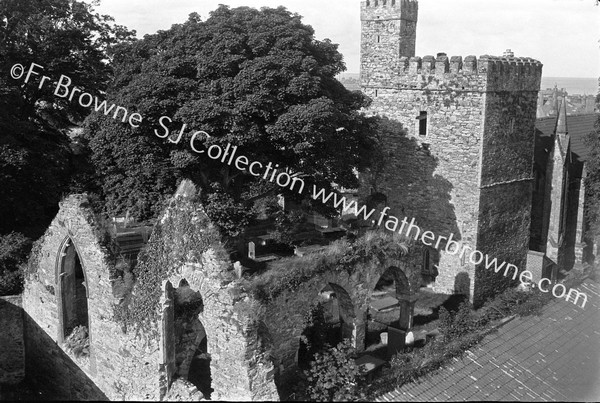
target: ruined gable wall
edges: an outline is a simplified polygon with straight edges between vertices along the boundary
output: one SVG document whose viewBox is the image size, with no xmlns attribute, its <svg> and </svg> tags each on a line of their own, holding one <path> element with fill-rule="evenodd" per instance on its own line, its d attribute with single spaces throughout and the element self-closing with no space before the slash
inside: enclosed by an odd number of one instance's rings
<svg viewBox="0 0 600 403">
<path fill-rule="evenodd" d="M 41 243 L 33 253 L 29 277 L 26 281 L 23 297 L 23 305 L 26 313 L 27 359 L 27 377 L 33 381 L 55 389 L 58 396 L 68 399 L 98 399 L 125 400 L 158 399 L 158 345 L 122 332 L 120 326 L 112 320 L 114 298 L 112 293 L 106 252 L 100 244 L 98 227 L 85 195 L 73 195 L 61 202 L 59 212 L 44 235 Z M 75 245 L 85 274 L 88 287 L 88 305 L 90 340 L 90 358 L 80 359 L 65 351 L 62 342 L 61 309 L 59 305 L 59 279 L 60 249 L 69 237 Z"/>
<path fill-rule="evenodd" d="M 273 365 L 266 353 L 265 342 L 259 330 L 259 305 L 242 291 L 233 270 L 233 265 L 221 243 L 216 230 L 195 198 L 196 191 L 192 184 L 187 181 L 181 184 L 176 196 L 159 221 L 160 231 L 155 231 L 149 243 L 154 250 L 149 251 L 151 260 L 158 260 L 167 264 L 161 281 L 168 281 L 177 289 L 184 279 L 191 289 L 202 294 L 203 310 L 198 316 L 206 335 L 210 357 L 211 386 L 214 390 L 211 395 L 211 400 L 279 400 L 273 377 Z M 179 347 L 193 356 L 198 344 L 190 340 L 174 341 L 186 344 Z M 180 377 L 187 373 L 191 355 L 176 370 Z M 167 329 L 162 329 L 162 342 L 173 338 Z M 163 356 L 160 360 L 164 363 L 172 362 L 174 357 Z M 160 320 L 164 323 L 165 317 L 164 312 Z M 203 339 L 201 334 L 196 341 Z M 169 377 L 163 374 L 163 380 Z"/>
</svg>

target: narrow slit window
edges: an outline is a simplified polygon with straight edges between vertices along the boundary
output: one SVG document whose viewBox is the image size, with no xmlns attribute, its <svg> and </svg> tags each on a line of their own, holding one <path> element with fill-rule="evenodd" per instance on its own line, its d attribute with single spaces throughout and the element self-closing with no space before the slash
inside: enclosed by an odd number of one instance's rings
<svg viewBox="0 0 600 403">
<path fill-rule="evenodd" d="M 419 120 L 419 135 L 422 136 L 426 136 L 427 134 L 427 112 L 425 111 L 421 111 L 419 115 L 416 119 Z"/>
<path fill-rule="evenodd" d="M 380 43 L 380 35 L 377 35 L 377 43 Z"/>
<path fill-rule="evenodd" d="M 378 95 L 378 90 L 375 90 L 375 97 L 379 96 Z"/>
<path fill-rule="evenodd" d="M 430 259 L 430 254 L 429 250 L 425 249 L 423 252 L 423 263 L 422 274 L 429 275 L 430 273 L 431 262 Z"/>
</svg>

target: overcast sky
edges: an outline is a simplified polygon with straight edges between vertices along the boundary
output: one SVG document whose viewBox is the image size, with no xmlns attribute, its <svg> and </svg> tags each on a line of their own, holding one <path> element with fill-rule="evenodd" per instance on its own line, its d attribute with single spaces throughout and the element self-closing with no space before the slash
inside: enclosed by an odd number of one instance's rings
<svg viewBox="0 0 600 403">
<path fill-rule="evenodd" d="M 511 48 L 517 56 L 527 56 L 539 60 L 544 64 L 543 73 L 545 77 L 600 77 L 600 6 L 595 6 L 595 0 L 452 0 L 420 0 L 416 55 L 422 56 L 444 52 L 450 55 L 501 55 L 505 49 Z M 282 5 L 304 17 L 303 21 L 315 29 L 317 39 L 328 38 L 340 45 L 339 50 L 344 56 L 349 73 L 359 73 L 360 25 L 359 0 L 111 0 L 103 0 L 97 11 L 114 16 L 116 22 L 136 30 L 140 38 L 146 34 L 169 28 L 172 24 L 184 22 L 190 13 L 196 11 L 205 19 L 220 3 L 231 6 L 272 7 Z"/>
</svg>

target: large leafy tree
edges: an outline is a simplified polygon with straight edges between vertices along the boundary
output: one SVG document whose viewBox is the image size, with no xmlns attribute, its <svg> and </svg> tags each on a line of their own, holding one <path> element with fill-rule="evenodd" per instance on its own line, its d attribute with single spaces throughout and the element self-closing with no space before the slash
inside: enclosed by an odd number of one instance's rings
<svg viewBox="0 0 600 403">
<path fill-rule="evenodd" d="M 192 151 L 189 142 L 192 133 L 201 130 L 211 134 L 205 145 L 219 144 L 223 149 L 227 143 L 238 146 L 238 154 L 262 162 L 289 168 L 304 175 L 308 187 L 311 182 L 327 187 L 333 182 L 346 187 L 354 187 L 358 184 L 352 168 L 361 168 L 369 162 L 365 152 L 372 147 L 371 133 L 372 123 L 357 111 L 368 103 L 362 94 L 346 90 L 334 77 L 346 68 L 336 45 L 327 40 L 315 40 L 313 29 L 283 7 L 256 9 L 245 7 L 232 9 L 222 5 L 204 22 L 195 14 L 191 14 L 188 21 L 119 49 L 115 56 L 115 78 L 107 94 L 109 101 L 140 113 L 144 118 L 138 129 L 100 114 L 91 116 L 86 125 L 96 169 L 103 173 L 100 184 L 104 191 L 108 212 L 115 213 L 129 209 L 141 218 L 150 217 L 160 209 L 158 201 L 171 193 L 178 178 L 187 176 L 200 185 L 211 215 L 229 223 L 227 211 L 234 215 L 238 223 L 243 223 L 243 203 L 273 192 L 277 186 Z M 171 141 L 176 139 L 183 124 L 187 124 L 186 130 L 177 145 L 155 136 L 166 134 L 158 119 L 167 115 Z"/>
<path fill-rule="evenodd" d="M 44 67 L 37 70 L 56 80 L 63 74 L 68 75 L 89 93 L 101 93 L 110 79 L 111 71 L 108 62 L 111 47 L 121 41 L 131 38 L 133 33 L 113 23 L 111 17 L 95 14 L 91 6 L 81 1 L 69 0 L 3 0 L 0 4 L 0 184 L 2 190 L 0 194 L 0 234 L 14 230 L 23 232 L 32 237 L 38 236 L 57 209 L 57 203 L 62 195 L 69 192 L 76 166 L 81 165 L 81 158 L 73 153 L 73 146 L 65 133 L 68 127 L 83 121 L 87 111 L 64 99 L 53 96 L 53 85 L 48 84 L 40 89 L 33 79 L 28 83 L 10 78 L 10 67 L 18 62 L 26 68 L 33 62 Z M 80 182 L 75 190 L 84 190 Z"/>
<path fill-rule="evenodd" d="M 48 84 L 40 90 L 35 79 L 26 84 L 21 80 L 13 80 L 9 73 L 12 66 L 18 62 L 26 68 L 33 62 L 43 67 L 42 73 L 56 80 L 63 74 L 71 76 L 87 92 L 101 94 L 111 76 L 109 63 L 111 46 L 132 37 L 133 33 L 113 23 L 111 17 L 95 14 L 91 6 L 81 1 L 69 0 L 1 0 L 0 5 L 0 189 L 0 243 L 18 245 L 19 254 L 11 252 L 0 253 L 0 259 L 7 262 L 0 270 L 0 277 L 17 266 L 16 259 L 5 259 L 8 255 L 23 258 L 30 244 L 30 239 L 41 235 L 56 212 L 60 198 L 69 191 L 86 189 L 85 177 L 90 173 L 80 170 L 86 159 L 81 144 L 72 143 L 66 133 L 68 127 L 83 121 L 87 111 L 53 95 L 53 85 Z"/>
</svg>

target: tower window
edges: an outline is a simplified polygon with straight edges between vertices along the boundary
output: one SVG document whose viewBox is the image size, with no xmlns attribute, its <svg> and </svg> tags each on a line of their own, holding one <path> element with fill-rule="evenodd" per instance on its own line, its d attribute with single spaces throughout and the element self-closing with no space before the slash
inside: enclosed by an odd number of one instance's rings
<svg viewBox="0 0 600 403">
<path fill-rule="evenodd" d="M 430 251 L 428 249 L 424 249 L 423 252 L 423 259 L 422 274 L 427 275 L 431 274 L 430 273 L 431 261 L 430 255 Z"/>
<path fill-rule="evenodd" d="M 426 136 L 427 134 L 427 112 L 425 111 L 421 111 L 419 115 L 416 119 L 419 120 L 419 135 L 422 136 Z"/>
<path fill-rule="evenodd" d="M 380 35 L 377 35 L 377 43 L 380 43 Z"/>
<path fill-rule="evenodd" d="M 375 97 L 379 96 L 378 95 L 378 90 L 375 90 Z"/>
</svg>

